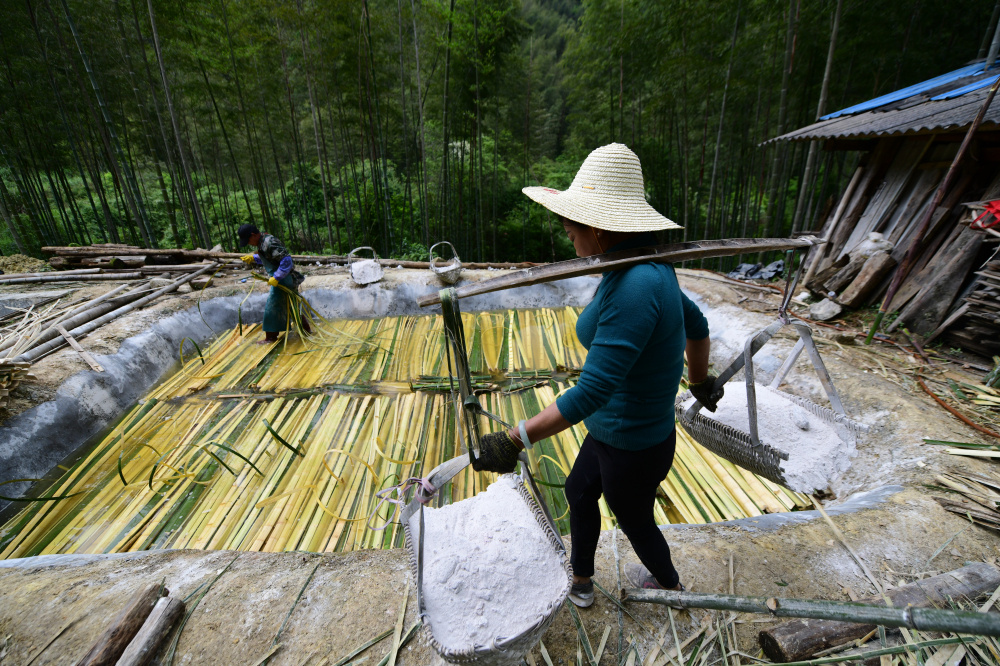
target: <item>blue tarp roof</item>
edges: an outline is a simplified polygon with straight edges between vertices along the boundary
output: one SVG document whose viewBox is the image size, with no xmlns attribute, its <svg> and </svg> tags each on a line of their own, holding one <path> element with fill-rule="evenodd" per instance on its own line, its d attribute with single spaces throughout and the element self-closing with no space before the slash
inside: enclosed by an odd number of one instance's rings
<svg viewBox="0 0 1000 666">
<path fill-rule="evenodd" d="M 819 120 L 826 120 L 867 111 L 945 86 L 950 83 L 973 76 L 979 75 L 985 72 L 985 63 L 979 62 L 958 69 L 931 79 L 867 101 L 823 116 Z M 989 85 L 994 79 L 981 80 L 935 96 L 933 100 L 947 99 L 970 92 Z M 1000 63 L 996 63 L 991 69 L 1000 68 Z"/>
<path fill-rule="evenodd" d="M 935 96 L 930 99 L 933 101 L 950 99 L 987 87 L 996 81 L 998 77 L 988 77 L 961 87 Z"/>
</svg>

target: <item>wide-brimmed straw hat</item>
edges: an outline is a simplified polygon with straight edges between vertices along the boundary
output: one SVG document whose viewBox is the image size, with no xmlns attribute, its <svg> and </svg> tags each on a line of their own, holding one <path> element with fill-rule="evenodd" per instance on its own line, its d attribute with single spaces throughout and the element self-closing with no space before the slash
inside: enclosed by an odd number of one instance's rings
<svg viewBox="0 0 1000 666">
<path fill-rule="evenodd" d="M 643 177 L 640 162 L 636 154 L 623 144 L 613 143 L 593 150 L 581 166 L 569 188 L 563 191 L 538 186 L 522 188 L 523 193 L 555 213 L 577 223 L 609 231 L 634 232 L 683 228 L 659 213 L 645 201 Z"/>
</svg>

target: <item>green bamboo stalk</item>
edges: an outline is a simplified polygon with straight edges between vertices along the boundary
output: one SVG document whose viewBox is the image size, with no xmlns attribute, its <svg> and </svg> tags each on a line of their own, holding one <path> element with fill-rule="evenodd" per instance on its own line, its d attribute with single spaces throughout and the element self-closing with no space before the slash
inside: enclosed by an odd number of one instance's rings
<svg viewBox="0 0 1000 666">
<path fill-rule="evenodd" d="M 891 608 L 857 603 L 816 600 L 785 599 L 715 594 L 702 594 L 663 590 L 627 589 L 622 591 L 622 600 L 685 607 L 763 614 L 779 617 L 809 618 L 894 627 L 903 627 L 925 631 L 951 632 L 1000 637 L 1000 617 L 981 613 L 929 608 Z"/>
</svg>

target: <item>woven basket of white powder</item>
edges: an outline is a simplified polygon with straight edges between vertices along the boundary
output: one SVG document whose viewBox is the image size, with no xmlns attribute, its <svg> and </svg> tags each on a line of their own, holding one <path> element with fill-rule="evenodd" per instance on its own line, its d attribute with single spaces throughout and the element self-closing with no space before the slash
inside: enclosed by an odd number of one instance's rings
<svg viewBox="0 0 1000 666">
<path fill-rule="evenodd" d="M 406 525 L 406 541 L 415 573 L 422 564 L 422 587 L 418 591 L 431 644 L 447 662 L 498 666 L 517 663 L 539 640 L 568 594 L 571 582 L 569 561 L 562 543 L 519 477 L 509 474 L 503 475 L 477 496 L 439 508 L 425 508 L 412 514 Z M 420 530 L 421 512 L 425 532 L 420 556 Z"/>
</svg>

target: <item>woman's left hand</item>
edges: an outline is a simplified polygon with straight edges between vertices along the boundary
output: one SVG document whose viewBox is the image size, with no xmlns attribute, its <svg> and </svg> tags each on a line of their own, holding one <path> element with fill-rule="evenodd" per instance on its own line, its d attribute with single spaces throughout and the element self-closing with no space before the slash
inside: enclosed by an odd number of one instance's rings
<svg viewBox="0 0 1000 666">
<path fill-rule="evenodd" d="M 272 276 L 268 280 L 268 284 L 273 287 L 278 287 L 279 283 L 278 279 Z"/>
<path fill-rule="evenodd" d="M 474 470 L 501 473 L 510 473 L 514 471 L 520 452 L 520 448 L 514 441 L 505 429 L 485 435 L 479 441 L 480 456 L 471 462 Z"/>
</svg>

